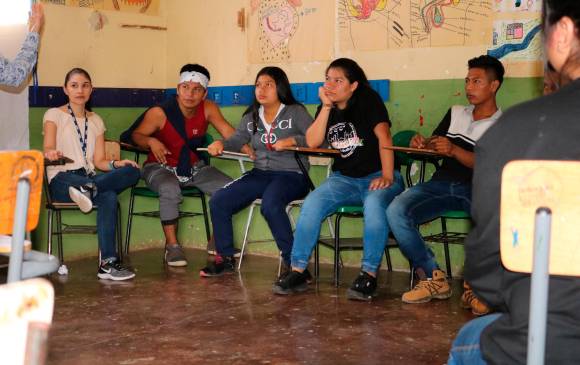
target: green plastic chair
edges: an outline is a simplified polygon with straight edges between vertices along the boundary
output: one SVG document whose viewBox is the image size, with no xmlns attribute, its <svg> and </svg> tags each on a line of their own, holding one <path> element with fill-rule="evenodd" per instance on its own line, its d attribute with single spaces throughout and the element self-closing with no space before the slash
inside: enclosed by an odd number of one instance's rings
<svg viewBox="0 0 580 365">
<path fill-rule="evenodd" d="M 159 218 L 159 211 L 135 211 L 135 197 L 159 199 L 159 195 L 155 192 L 145 186 L 135 186 L 131 188 L 128 211 L 128 218 L 125 241 L 125 254 L 129 253 L 133 217 L 137 216 L 153 218 Z M 200 200 L 202 211 L 184 211 L 180 209 L 178 219 L 189 217 L 203 216 L 206 236 L 209 243 L 211 235 L 207 205 L 205 194 L 200 190 L 194 187 L 182 188 L 182 196 L 185 198 L 199 198 Z M 122 144 L 122 149 L 131 152 L 135 154 L 134 160 L 139 164 L 140 156 L 149 152 L 133 145 Z M 206 147 L 213 142 L 213 137 L 207 133 L 205 136 L 204 146 Z M 205 153 L 199 153 L 200 157 L 206 158 L 209 162 L 209 154 Z"/>
<path fill-rule="evenodd" d="M 339 285 L 341 261 L 340 251 L 363 251 L 363 243 L 361 237 L 350 238 L 341 238 L 340 231 L 340 223 L 343 218 L 363 218 L 363 206 L 341 206 L 333 213 L 335 217 L 334 232 L 334 239 L 319 239 L 318 244 L 315 249 L 315 275 L 318 279 L 319 269 L 319 244 L 334 251 L 333 272 L 333 280 L 336 287 L 340 286 Z M 392 263 L 389 249 L 399 247 L 393 240 L 389 240 L 384 250 L 388 271 L 392 273 Z"/>
</svg>

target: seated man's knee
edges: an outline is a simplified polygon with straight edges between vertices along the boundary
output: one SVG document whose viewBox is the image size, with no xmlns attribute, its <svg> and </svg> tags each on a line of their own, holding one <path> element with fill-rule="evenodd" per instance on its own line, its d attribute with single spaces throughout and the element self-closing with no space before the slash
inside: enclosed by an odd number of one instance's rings
<svg viewBox="0 0 580 365">
<path fill-rule="evenodd" d="M 174 200 L 181 201 L 182 198 L 181 191 L 179 184 L 175 183 L 176 184 L 170 183 L 166 183 L 159 186 L 159 192 L 160 199 L 169 200 Z"/>
<path fill-rule="evenodd" d="M 394 199 L 388 206 L 386 210 L 387 215 L 387 219 L 391 220 L 400 218 L 405 217 L 407 210 L 406 203 L 405 205 L 403 201 L 399 196 Z"/>
</svg>

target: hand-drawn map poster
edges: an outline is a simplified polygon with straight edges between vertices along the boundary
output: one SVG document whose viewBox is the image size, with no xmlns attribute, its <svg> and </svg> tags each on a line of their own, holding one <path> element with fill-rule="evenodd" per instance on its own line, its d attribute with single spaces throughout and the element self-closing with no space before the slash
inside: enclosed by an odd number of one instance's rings
<svg viewBox="0 0 580 365">
<path fill-rule="evenodd" d="M 104 10 L 140 13 L 154 16 L 159 15 L 159 4 L 160 0 L 40 0 L 41 2 L 50 4 L 90 8 L 98 10 Z"/>
<path fill-rule="evenodd" d="M 334 7 L 333 0 L 250 0 L 250 10 L 248 32 L 248 49 L 250 63 L 297 62 L 328 61 L 332 58 L 334 30 Z"/>
</svg>

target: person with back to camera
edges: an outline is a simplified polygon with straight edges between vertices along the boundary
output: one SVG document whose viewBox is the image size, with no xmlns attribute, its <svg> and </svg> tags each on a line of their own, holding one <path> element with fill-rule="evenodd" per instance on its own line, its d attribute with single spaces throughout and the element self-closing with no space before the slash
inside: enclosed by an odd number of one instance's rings
<svg viewBox="0 0 580 365">
<path fill-rule="evenodd" d="M 474 226 L 466 241 L 465 276 L 478 296 L 495 309 L 496 313 L 475 319 L 467 323 L 459 332 L 451 348 L 449 364 L 526 364 L 530 291 L 530 275 L 512 272 L 502 266 L 499 243 L 501 176 L 504 166 L 512 160 L 580 160 L 580 125 L 578 118 L 580 111 L 580 2 L 576 0 L 543 0 L 542 23 L 546 56 L 557 73 L 559 89 L 549 95 L 515 106 L 504 113 L 499 122 L 489 129 L 476 148 L 476 160 L 473 181 L 473 204 L 472 215 Z M 578 364 L 580 357 L 580 279 L 573 277 L 550 276 L 549 287 L 545 364 Z"/>
</svg>

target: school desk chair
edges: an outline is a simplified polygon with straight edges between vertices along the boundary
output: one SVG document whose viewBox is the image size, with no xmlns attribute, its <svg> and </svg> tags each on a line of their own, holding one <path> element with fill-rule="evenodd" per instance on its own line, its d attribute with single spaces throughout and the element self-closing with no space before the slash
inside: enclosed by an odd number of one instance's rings
<svg viewBox="0 0 580 365">
<path fill-rule="evenodd" d="M 451 244 L 463 244 L 468 232 L 453 231 L 449 231 L 447 223 L 451 220 L 465 220 L 472 221 L 469 212 L 457 210 L 451 210 L 445 212 L 433 220 L 439 219 L 441 224 L 441 231 L 434 234 L 423 236 L 423 238 L 426 242 L 439 243 L 443 244 L 446 266 L 446 271 L 448 278 L 452 279 L 452 270 L 449 246 Z M 417 183 L 425 182 L 427 165 L 431 164 L 436 169 L 440 168 L 439 163 L 440 157 L 425 155 L 421 155 L 396 151 L 395 156 L 397 163 L 404 168 L 407 187 L 410 187 Z M 409 147 L 411 139 L 417 132 L 410 130 L 406 130 L 396 133 L 393 137 L 393 145 L 401 147 Z M 419 165 L 418 169 L 419 177 L 414 182 L 412 178 L 412 171 L 416 161 Z M 413 286 L 413 280 L 411 280 L 411 286 Z"/>
<path fill-rule="evenodd" d="M 54 290 L 50 282 L 40 278 L 36 278 L 3 285 L 0 285 L 0 351 L 3 364 L 44 364 L 46 360 L 49 331 L 52 322 L 54 303 Z"/>
<path fill-rule="evenodd" d="M 48 232 L 47 243 L 47 253 L 52 255 L 53 249 L 53 237 L 56 236 L 57 241 L 58 253 L 61 266 L 58 271 L 62 275 L 68 275 L 68 269 L 64 262 L 64 256 L 63 239 L 65 234 L 78 234 L 91 235 L 95 236 L 97 232 L 96 224 L 85 224 L 73 223 L 74 219 L 71 220 L 72 214 L 66 213 L 67 223 L 63 219 L 63 212 L 73 212 L 77 219 L 81 211 L 77 204 L 73 202 L 61 202 L 57 201 L 52 198 L 49 186 L 48 179 L 45 179 L 44 184 L 48 222 L 47 225 Z M 120 146 L 118 142 L 106 140 L 105 145 L 105 156 L 108 161 L 120 159 Z M 119 260 L 123 260 L 121 224 L 121 210 L 119 202 L 117 205 L 117 213 L 118 219 L 116 232 L 117 250 Z M 64 165 L 68 159 L 64 158 L 53 162 L 47 162 L 53 165 Z M 98 209 L 98 205 L 94 203 L 92 211 L 96 212 Z M 100 250 L 98 250 L 98 265 L 100 265 Z"/>
<path fill-rule="evenodd" d="M 253 243 L 271 242 L 271 239 L 251 239 L 250 236 L 252 223 L 254 219 L 254 213 L 256 208 L 262 204 L 262 199 L 256 199 L 250 204 L 247 216 L 237 269 L 240 271 L 247 245 Z M 254 162 L 245 154 L 228 151 L 224 151 L 223 154 L 214 158 L 237 161 L 240 168 L 240 173 L 243 174 L 247 171 L 245 164 Z M 292 227 L 295 228 L 295 222 L 292 211 L 301 207 L 304 201 L 303 199 L 299 199 L 290 202 L 286 207 L 286 213 L 288 216 Z M 310 158 L 310 165 L 317 165 L 326 166 L 330 163 L 330 159 L 318 158 Z M 278 276 L 281 273 L 282 257 L 280 256 L 278 268 Z M 332 233 L 332 226 L 330 220 L 328 222 Z M 207 149 L 202 148 L 201 151 L 207 152 Z"/>
<path fill-rule="evenodd" d="M 577 187 L 580 176 L 580 162 L 570 161 L 539 161 L 527 160 L 510 162 L 503 168 L 501 188 L 500 241 L 501 259 L 507 270 L 522 273 L 531 273 L 530 302 L 528 333 L 527 364 L 543 364 L 545 360 L 546 333 L 548 309 L 549 281 L 550 275 L 580 277 L 578 241 L 578 231 L 575 225 L 580 219 L 580 196 L 577 192 Z"/>
<path fill-rule="evenodd" d="M 340 284 L 340 271 L 343 266 L 341 255 L 341 251 L 362 251 L 364 247 L 361 237 L 348 237 L 346 238 L 341 236 L 341 223 L 344 218 L 349 218 L 360 219 L 364 218 L 363 209 L 361 204 L 356 206 L 343 206 L 338 208 L 332 215 L 334 215 L 334 229 L 331 239 L 323 238 L 319 240 L 319 245 L 333 250 L 333 282 L 337 288 Z M 399 169 L 405 168 L 405 182 L 408 188 L 413 185 L 413 181 L 411 172 L 412 166 L 417 157 L 401 152 L 395 152 L 395 167 Z M 404 147 L 408 147 L 411 139 L 417 132 L 410 130 L 402 130 L 393 135 L 392 142 L 394 146 Z M 384 250 L 388 273 L 393 271 L 390 250 L 400 247 L 390 234 Z M 318 277 L 319 269 L 319 251 L 317 245 L 315 251 L 315 276 Z M 424 164 L 421 164 L 420 171 L 423 178 L 425 171 Z M 331 166 L 329 163 L 328 167 L 327 178 L 331 172 Z"/>
<path fill-rule="evenodd" d="M 37 226 L 40 212 L 40 206 L 43 176 L 43 169 L 44 157 L 40 151 L 1 151 L 0 156 L 0 201 L 0 235 L 12 234 L 10 247 L 3 247 L 4 254 L 9 254 L 9 264 L 7 281 L 11 283 L 27 278 L 50 274 L 58 269 L 59 262 L 54 256 L 35 251 L 25 247 L 25 232 L 34 230 Z"/>
<path fill-rule="evenodd" d="M 133 217 L 136 216 L 159 219 L 160 215 L 158 210 L 144 210 L 136 211 L 135 206 L 136 198 L 155 199 L 159 199 L 159 194 L 143 185 L 131 186 L 128 211 L 128 220 L 126 229 L 125 244 L 124 252 L 127 256 L 129 254 L 133 221 Z M 200 199 L 201 211 L 193 210 L 186 210 L 180 207 L 178 220 L 188 217 L 193 217 L 202 216 L 203 218 L 207 241 L 210 242 L 211 234 L 205 194 L 196 187 L 183 187 L 181 191 L 183 198 L 189 198 Z M 122 150 L 134 153 L 134 161 L 139 165 L 141 155 L 146 155 L 150 152 L 135 145 L 120 142 Z M 203 145 L 207 146 L 213 142 L 213 137 L 206 133 Z M 199 156 L 209 162 L 209 155 L 204 153 Z"/>
</svg>

